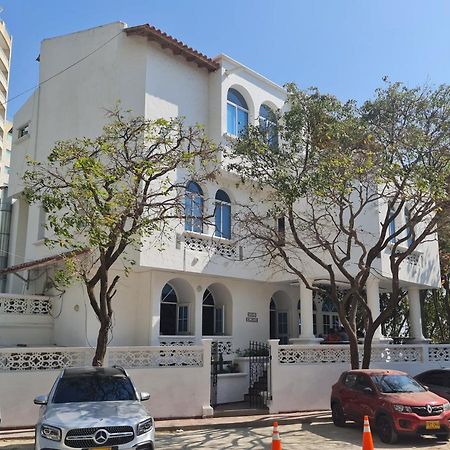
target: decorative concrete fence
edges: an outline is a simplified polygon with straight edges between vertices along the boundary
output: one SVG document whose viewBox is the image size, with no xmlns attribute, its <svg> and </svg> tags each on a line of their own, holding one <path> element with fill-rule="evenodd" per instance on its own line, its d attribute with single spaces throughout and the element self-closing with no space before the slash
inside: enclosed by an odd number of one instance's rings
<svg viewBox="0 0 450 450">
<path fill-rule="evenodd" d="M 0 338 L 0 346 L 10 346 L 19 344 L 30 345 L 51 345 L 53 338 L 52 300 L 48 297 L 43 296 L 8 294 L 0 294 L 0 327 L 2 331 Z"/>
<path fill-rule="evenodd" d="M 156 418 L 179 417 L 195 417 L 213 415 L 210 403 L 211 340 L 204 340 L 200 346 L 144 347 L 113 347 L 108 349 L 104 365 L 118 365 L 126 368 L 139 390 L 149 392 L 151 396 L 146 406 Z M 48 393 L 62 368 L 90 365 L 93 355 L 93 348 L 74 348 L 50 347 L 48 348 L 0 348 L 0 407 L 2 414 L 2 427 L 35 425 L 38 415 L 38 407 L 33 404 L 33 399 L 38 395 Z"/>
<path fill-rule="evenodd" d="M 277 340 L 270 340 L 271 354 L 271 371 L 270 386 L 272 398 L 269 406 L 272 413 L 307 410 L 329 409 L 331 388 L 342 372 L 350 368 L 350 353 L 348 345 L 279 345 Z M 429 369 L 448 366 L 450 362 L 450 345 L 437 345 L 416 344 L 412 345 L 373 345 L 371 368 L 387 368 L 401 370 L 413 375 Z"/>
</svg>

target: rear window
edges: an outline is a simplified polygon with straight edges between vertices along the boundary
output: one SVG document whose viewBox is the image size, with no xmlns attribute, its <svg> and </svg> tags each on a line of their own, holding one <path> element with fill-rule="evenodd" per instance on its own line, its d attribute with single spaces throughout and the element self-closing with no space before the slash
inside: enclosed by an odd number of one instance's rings
<svg viewBox="0 0 450 450">
<path fill-rule="evenodd" d="M 379 390 L 384 393 L 393 393 L 416 392 L 422 392 L 426 391 L 420 384 L 410 377 L 405 375 L 379 375 L 370 377 Z"/>
<path fill-rule="evenodd" d="M 96 376 L 78 376 L 61 378 L 56 388 L 53 398 L 53 403 L 91 402 L 105 401 L 113 401 L 136 400 L 136 395 L 133 386 L 127 377 L 119 376 Z"/>
</svg>

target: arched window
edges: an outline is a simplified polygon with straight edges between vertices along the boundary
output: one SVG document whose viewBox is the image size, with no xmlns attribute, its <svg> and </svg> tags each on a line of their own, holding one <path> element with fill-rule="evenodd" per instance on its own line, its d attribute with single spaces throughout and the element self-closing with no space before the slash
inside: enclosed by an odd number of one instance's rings
<svg viewBox="0 0 450 450">
<path fill-rule="evenodd" d="M 203 193 L 200 187 L 197 183 L 191 181 L 186 185 L 185 204 L 185 230 L 190 231 L 201 233 L 203 232 Z"/>
<path fill-rule="evenodd" d="M 160 335 L 173 335 L 188 334 L 189 330 L 189 308 L 187 304 L 180 304 L 176 293 L 172 286 L 168 283 L 163 287 L 161 295 L 160 318 Z"/>
<path fill-rule="evenodd" d="M 280 339 L 280 344 L 284 345 L 288 343 L 289 336 L 288 335 L 288 315 L 287 311 L 278 309 L 274 299 L 271 297 L 270 306 L 270 339 Z"/>
<path fill-rule="evenodd" d="M 394 213 L 391 209 L 389 212 L 388 219 L 389 226 L 388 227 L 388 231 L 390 239 L 389 239 L 391 243 L 395 243 L 397 239 L 397 236 L 395 236 L 396 230 L 396 218 Z"/>
<path fill-rule="evenodd" d="M 339 321 L 339 317 L 336 306 L 333 302 L 330 297 L 323 297 L 322 308 L 323 330 L 323 334 L 329 334 L 332 328 L 338 328 L 340 325 Z"/>
<path fill-rule="evenodd" d="M 277 121 L 275 113 L 266 105 L 262 104 L 259 111 L 259 126 L 261 131 L 266 137 L 268 145 L 274 148 L 278 147 L 278 138 Z"/>
<path fill-rule="evenodd" d="M 222 238 L 231 239 L 231 204 L 229 196 L 222 190 L 217 190 L 215 197 L 215 235 Z"/>
<path fill-rule="evenodd" d="M 213 294 L 207 289 L 206 289 L 203 296 L 202 323 L 202 335 L 205 336 L 224 335 L 224 306 L 217 306 L 214 299 Z"/>
<path fill-rule="evenodd" d="M 227 95 L 227 133 L 231 135 L 236 136 L 245 130 L 248 124 L 248 107 L 246 102 L 244 98 L 237 90 L 230 88 Z"/>
<path fill-rule="evenodd" d="M 270 339 L 276 339 L 277 335 L 276 330 L 277 319 L 276 314 L 276 306 L 275 302 L 272 297 L 270 303 Z"/>
<path fill-rule="evenodd" d="M 404 212 L 405 218 L 406 231 L 407 239 L 407 244 L 409 248 L 413 243 L 414 241 L 414 228 L 412 224 L 411 223 L 411 214 L 409 209 L 405 207 L 405 214 Z"/>
</svg>

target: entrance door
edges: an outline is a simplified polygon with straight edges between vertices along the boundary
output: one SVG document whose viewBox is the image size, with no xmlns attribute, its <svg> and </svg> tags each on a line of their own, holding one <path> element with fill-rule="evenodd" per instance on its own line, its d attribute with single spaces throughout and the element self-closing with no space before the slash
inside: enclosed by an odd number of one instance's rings
<svg viewBox="0 0 450 450">
<path fill-rule="evenodd" d="M 288 344 L 289 335 L 288 334 L 288 312 L 286 311 L 277 311 L 277 338 L 280 339 L 280 345 L 284 345 Z"/>
</svg>

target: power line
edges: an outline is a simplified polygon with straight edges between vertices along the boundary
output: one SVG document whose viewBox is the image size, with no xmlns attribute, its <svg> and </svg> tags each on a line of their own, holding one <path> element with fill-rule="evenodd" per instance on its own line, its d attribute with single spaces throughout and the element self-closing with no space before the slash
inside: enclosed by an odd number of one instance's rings
<svg viewBox="0 0 450 450">
<path fill-rule="evenodd" d="M 89 57 L 104 47 L 110 42 L 122 33 L 122 29 L 120 32 L 115 35 L 98 47 L 92 51 L 88 54 L 76 61 L 67 67 L 34 86 L 25 90 L 2 103 L 3 106 L 23 95 L 38 88 L 46 83 L 51 80 L 62 74 L 88 58 Z"/>
</svg>

